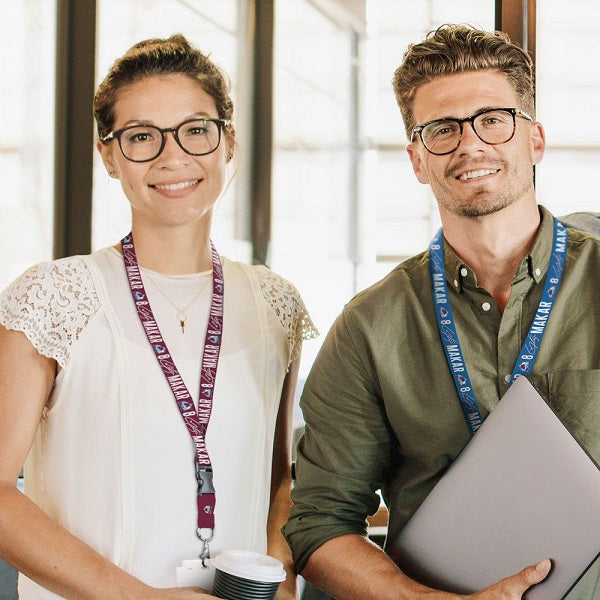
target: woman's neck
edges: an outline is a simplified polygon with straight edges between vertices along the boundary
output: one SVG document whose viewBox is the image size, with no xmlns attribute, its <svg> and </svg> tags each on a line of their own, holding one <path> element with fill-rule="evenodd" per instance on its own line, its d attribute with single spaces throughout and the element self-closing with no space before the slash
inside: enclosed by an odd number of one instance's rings
<svg viewBox="0 0 600 600">
<path fill-rule="evenodd" d="M 212 269 L 212 256 L 210 244 L 210 232 L 203 228 L 185 226 L 179 227 L 169 227 L 148 229 L 144 227 L 137 227 L 133 224 L 132 230 L 138 264 L 143 267 L 153 271 L 167 275 L 175 275 L 195 273 L 206 271 Z M 116 247 L 121 252 L 120 242 Z"/>
</svg>

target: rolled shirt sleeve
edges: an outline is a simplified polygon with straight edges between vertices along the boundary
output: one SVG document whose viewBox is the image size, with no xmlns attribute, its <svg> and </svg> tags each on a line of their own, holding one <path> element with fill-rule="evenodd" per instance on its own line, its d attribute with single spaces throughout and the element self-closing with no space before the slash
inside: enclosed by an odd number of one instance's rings
<svg viewBox="0 0 600 600">
<path fill-rule="evenodd" d="M 366 534 L 366 516 L 376 512 L 379 506 L 379 497 L 376 492 L 384 483 L 387 471 L 392 467 L 395 441 L 386 417 L 374 367 L 370 362 L 370 353 L 366 339 L 358 333 L 351 312 L 344 312 L 337 320 L 326 338 L 304 388 L 301 404 L 306 424 L 305 432 L 298 445 L 296 469 L 297 482 L 292 493 L 294 506 L 284 532 L 292 549 L 297 570 L 301 571 L 312 552 L 328 540 L 346 534 Z"/>
</svg>

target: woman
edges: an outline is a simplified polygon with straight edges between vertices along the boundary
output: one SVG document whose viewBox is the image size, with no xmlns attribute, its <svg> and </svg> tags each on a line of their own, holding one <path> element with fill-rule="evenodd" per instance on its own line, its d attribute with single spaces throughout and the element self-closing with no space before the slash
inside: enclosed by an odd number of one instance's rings
<svg viewBox="0 0 600 600">
<path fill-rule="evenodd" d="M 278 599 L 296 597 L 289 550 L 279 531 L 290 508 L 290 427 L 301 340 L 316 333 L 295 288 L 264 267 L 250 267 L 221 258 L 210 242 L 212 210 L 226 182 L 226 166 L 235 152 L 232 106 L 224 76 L 180 34 L 166 40 L 147 40 L 131 48 L 112 68 L 98 89 L 93 105 L 99 134 L 98 148 L 110 176 L 119 179 L 132 208 L 132 232 L 119 243 L 89 256 L 71 257 L 33 267 L 2 292 L 0 307 L 0 554 L 20 571 L 19 594 L 25 600 L 56 598 L 209 598 L 208 592 L 192 587 L 176 589 L 176 571 L 184 560 L 196 559 L 194 585 L 210 590 L 213 573 L 208 558 L 225 549 L 241 548 L 272 554 L 288 568 L 288 578 L 279 588 Z M 15 483 L 24 460 L 27 498 L 16 489 Z"/>
</svg>

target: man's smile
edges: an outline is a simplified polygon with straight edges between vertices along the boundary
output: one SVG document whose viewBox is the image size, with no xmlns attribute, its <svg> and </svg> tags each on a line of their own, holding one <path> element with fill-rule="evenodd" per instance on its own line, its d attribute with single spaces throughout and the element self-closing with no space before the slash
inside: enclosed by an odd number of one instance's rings
<svg viewBox="0 0 600 600">
<path fill-rule="evenodd" d="M 499 169 L 477 169 L 479 170 L 467 171 L 457 176 L 457 179 L 463 181 L 480 178 L 489 175 L 499 172 Z"/>
</svg>

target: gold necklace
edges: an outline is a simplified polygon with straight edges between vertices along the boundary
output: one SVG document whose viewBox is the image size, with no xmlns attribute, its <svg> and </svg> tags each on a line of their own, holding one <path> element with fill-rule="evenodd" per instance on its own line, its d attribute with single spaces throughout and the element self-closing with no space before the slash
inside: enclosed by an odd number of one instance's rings
<svg viewBox="0 0 600 600">
<path fill-rule="evenodd" d="M 192 299 L 185 307 L 181 308 L 175 304 L 159 286 L 155 280 L 150 276 L 148 275 L 151 282 L 156 289 L 177 311 L 177 321 L 178 319 L 183 335 L 185 332 L 185 326 L 187 318 L 186 312 L 199 297 L 206 287 L 210 278 L 204 283 Z"/>
</svg>

